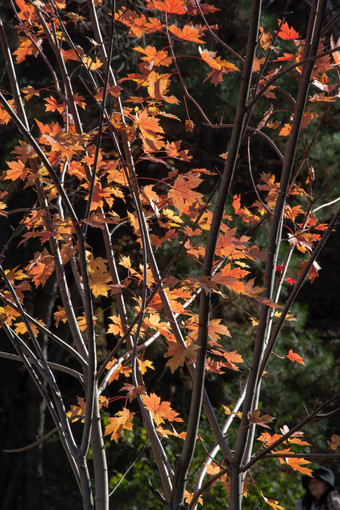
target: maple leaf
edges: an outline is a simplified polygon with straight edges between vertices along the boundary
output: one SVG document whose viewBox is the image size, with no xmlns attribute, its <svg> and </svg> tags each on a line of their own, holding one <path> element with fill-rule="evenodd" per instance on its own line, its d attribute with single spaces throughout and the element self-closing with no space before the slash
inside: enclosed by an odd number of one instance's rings
<svg viewBox="0 0 340 510">
<path fill-rule="evenodd" d="M 133 385 L 128 383 L 123 386 L 119 391 L 125 391 L 127 392 L 126 396 L 128 397 L 130 402 L 139 395 L 146 394 L 146 390 L 145 390 L 144 386 L 140 385 L 136 386 Z"/>
<path fill-rule="evenodd" d="M 80 52 L 77 53 L 73 48 L 67 50 L 61 49 L 60 51 L 63 58 L 64 62 L 66 62 L 69 60 L 80 61 L 80 59 L 78 53 L 82 53 Z"/>
<path fill-rule="evenodd" d="M 109 402 L 108 398 L 102 395 L 99 395 L 99 409 L 103 409 L 101 408 L 106 407 L 106 409 L 109 405 Z"/>
<path fill-rule="evenodd" d="M 171 32 L 177 37 L 183 40 L 193 42 L 200 43 L 204 43 L 201 38 L 200 40 L 201 35 L 199 30 L 188 25 L 185 25 L 183 29 L 181 29 L 175 26 L 176 25 L 172 25 L 169 27 L 169 31 Z"/>
<path fill-rule="evenodd" d="M 288 457 L 285 459 L 287 464 L 293 469 L 302 473 L 308 476 L 312 477 L 312 470 L 309 468 L 305 467 L 305 464 L 310 464 L 310 461 L 300 458 Z"/>
<path fill-rule="evenodd" d="M 39 90 L 35 90 L 31 85 L 28 85 L 28 86 L 21 89 L 21 92 L 24 94 L 26 102 L 27 101 L 31 99 L 31 98 L 35 96 L 39 97 L 40 93 L 40 91 Z"/>
<path fill-rule="evenodd" d="M 193 157 L 188 155 L 189 150 L 180 150 L 180 146 L 181 142 L 179 141 L 176 141 L 172 142 L 167 142 L 165 146 L 165 149 L 167 153 L 168 157 L 177 159 L 188 162 L 190 162 L 191 158 Z"/>
<path fill-rule="evenodd" d="M 301 438 L 295 437 L 291 437 L 293 438 L 288 438 L 288 443 L 292 444 L 296 444 L 300 446 L 310 446 L 310 443 L 306 441 L 299 439 Z"/>
<path fill-rule="evenodd" d="M 259 39 L 260 45 L 264 51 L 267 51 L 269 49 L 272 42 L 272 37 L 267 31 L 266 33 L 264 29 L 261 25 L 259 28 L 260 32 L 260 36 Z"/>
<path fill-rule="evenodd" d="M 210 78 L 212 82 L 215 86 L 223 80 L 223 74 L 240 70 L 233 64 L 229 62 L 224 60 L 219 57 L 215 58 L 216 52 L 211 52 L 206 50 L 202 50 L 199 46 L 199 50 L 201 57 L 213 70 L 212 72 L 208 73 L 207 77 L 205 81 Z"/>
<path fill-rule="evenodd" d="M 96 298 L 101 295 L 106 297 L 108 296 L 108 292 L 112 287 L 108 284 L 111 280 L 107 267 L 107 262 L 101 257 L 94 258 L 92 253 L 87 251 L 86 256 L 87 256 L 88 270 L 91 288 L 93 294 Z"/>
<path fill-rule="evenodd" d="M 5 273 L 9 281 L 10 281 L 13 285 L 16 280 L 22 280 L 27 278 L 28 277 L 26 273 L 17 266 L 12 269 L 7 269 L 6 268 Z"/>
<path fill-rule="evenodd" d="M 212 319 L 209 321 L 208 334 L 209 338 L 212 345 L 218 342 L 219 341 L 221 336 L 226 336 L 231 337 L 231 335 L 228 329 L 225 325 L 221 324 L 222 319 Z"/>
<path fill-rule="evenodd" d="M 159 66 L 163 66 L 168 67 L 172 62 L 172 57 L 168 55 L 168 53 L 164 50 L 159 51 L 154 47 L 149 45 L 144 48 L 140 47 L 140 46 L 133 48 L 134 50 L 144 54 L 143 60 L 147 62 L 152 62 L 155 67 Z"/>
<path fill-rule="evenodd" d="M 25 322 L 22 322 L 20 321 L 15 324 L 14 331 L 19 335 L 28 333 L 28 329 Z M 39 332 L 38 328 L 34 324 L 30 324 L 30 327 L 33 333 L 36 337 L 38 336 Z M 18 293 L 17 291 L 17 295 L 19 295 Z M 42 323 L 42 321 L 39 322 Z"/>
<path fill-rule="evenodd" d="M 331 437 L 331 441 L 327 441 L 328 446 L 333 450 L 335 451 L 339 446 L 340 448 L 340 435 L 333 434 Z"/>
<path fill-rule="evenodd" d="M 111 435 L 110 439 L 118 442 L 119 438 L 124 435 L 124 429 L 132 431 L 133 428 L 132 421 L 135 413 L 130 412 L 126 407 L 121 411 L 117 412 L 114 416 L 108 419 L 109 423 L 105 428 L 104 435 Z"/>
<path fill-rule="evenodd" d="M 111 333 L 115 335 L 125 336 L 124 335 L 124 331 L 121 322 L 120 317 L 116 316 L 110 316 L 109 319 L 114 323 L 109 326 L 107 333 Z"/>
<path fill-rule="evenodd" d="M 110 377 L 109 376 L 108 384 L 110 384 L 114 381 L 119 379 L 120 375 L 124 375 L 125 377 L 129 377 L 132 371 L 130 367 L 126 365 L 118 364 L 115 369 L 112 373 Z M 105 368 L 108 370 L 116 363 L 116 360 L 112 360 L 114 361 L 108 363 Z"/>
<path fill-rule="evenodd" d="M 143 14 L 139 15 L 135 12 L 125 8 L 127 7 L 122 7 L 122 9 L 115 13 L 115 19 L 119 21 L 129 27 L 129 31 L 128 35 L 135 38 L 147 34 L 158 31 L 162 31 L 162 25 L 159 19 L 150 17 L 148 21 Z"/>
<path fill-rule="evenodd" d="M 164 357 L 170 358 L 165 365 L 170 367 L 171 373 L 174 373 L 177 368 L 184 365 L 185 359 L 195 359 L 196 351 L 199 347 L 193 343 L 186 347 L 181 345 L 177 342 L 171 342 L 168 347 L 167 351 L 164 355 Z"/>
<path fill-rule="evenodd" d="M 145 109 L 136 116 L 136 121 L 135 121 L 141 132 L 142 137 L 153 140 L 157 139 L 156 133 L 164 133 L 163 128 L 159 124 L 159 119 L 153 116 L 149 116 L 147 110 Z"/>
<path fill-rule="evenodd" d="M 188 132 L 193 132 L 193 131 L 195 127 L 195 125 L 193 121 L 191 120 L 185 120 L 185 130 Z"/>
<path fill-rule="evenodd" d="M 184 493 L 184 498 L 185 502 L 189 505 L 193 498 L 194 494 L 194 493 L 187 490 L 185 490 Z M 203 505 L 203 501 L 202 496 L 199 496 L 197 500 L 199 504 Z"/>
<path fill-rule="evenodd" d="M 183 213 L 186 204 L 192 205 L 196 203 L 201 204 L 203 203 L 202 199 L 203 195 L 201 193 L 193 191 L 194 188 L 198 187 L 202 180 L 201 178 L 196 175 L 188 174 L 190 175 L 180 175 L 175 179 L 173 187 L 169 190 L 168 197 L 172 200 L 173 204 L 178 210 L 179 214 Z"/>
<path fill-rule="evenodd" d="M 271 445 L 282 437 L 282 434 L 275 434 L 271 435 L 267 432 L 263 432 L 257 439 L 257 440 L 262 441 L 266 446 L 271 446 Z"/>
<path fill-rule="evenodd" d="M 276 510 L 284 510 L 284 507 L 280 506 L 278 501 L 273 500 L 266 498 L 263 494 L 261 490 L 261 495 L 265 503 L 267 504 Z"/>
<path fill-rule="evenodd" d="M 157 426 L 164 422 L 165 419 L 172 421 L 176 421 L 180 422 L 183 421 L 179 416 L 177 412 L 173 411 L 171 407 L 169 402 L 165 401 L 161 401 L 160 397 L 158 397 L 155 393 L 151 393 L 150 396 L 145 395 L 141 396 L 146 409 L 151 412 L 153 418 Z"/>
<path fill-rule="evenodd" d="M 310 269 L 309 268 L 308 276 L 311 283 L 319 276 L 318 272 L 321 268 L 317 262 L 315 261 L 314 261 Z M 299 276 L 300 276 L 308 262 L 307 260 L 302 262 L 298 265 L 299 269 Z"/>
<path fill-rule="evenodd" d="M 26 58 L 26 57 L 31 55 L 37 57 L 39 50 L 38 48 L 41 47 L 42 43 L 42 39 L 40 39 L 36 40 L 36 46 L 31 40 L 24 36 L 19 36 L 18 41 L 19 39 L 19 47 L 13 53 L 16 57 L 16 62 L 18 63 L 22 63 Z"/>
<path fill-rule="evenodd" d="M 149 8 L 156 9 L 160 11 L 165 12 L 169 14 L 184 14 L 186 13 L 185 4 L 184 0 L 162 0 L 164 1 L 156 0 L 147 0 L 147 7 Z"/>
<path fill-rule="evenodd" d="M 200 0 L 196 3 L 196 0 L 188 0 L 186 4 L 187 10 L 188 10 L 188 14 L 192 16 L 195 16 L 201 12 L 204 14 L 208 14 L 216 12 L 221 10 L 221 9 L 205 3 L 200 3 Z M 197 6 L 197 5 L 199 5 L 199 10 Z"/>
<path fill-rule="evenodd" d="M 282 24 L 278 33 L 278 35 L 281 39 L 286 40 L 293 40 L 298 39 L 300 38 L 300 34 L 290 27 L 289 26 L 287 22 L 286 22 Z M 278 20 L 279 25 L 281 22 L 281 20 Z"/>
<path fill-rule="evenodd" d="M 288 241 L 291 246 L 296 246 L 297 249 L 302 253 L 306 253 L 306 252 L 311 250 L 313 246 L 313 242 L 318 239 L 315 234 L 311 234 L 311 233 L 306 232 L 304 233 L 298 233 L 294 235 L 288 233 Z"/>
<path fill-rule="evenodd" d="M 50 255 L 46 255 L 42 252 L 27 268 L 28 273 L 37 288 L 40 284 L 43 288 L 48 278 L 54 273 L 54 260 Z"/>
<path fill-rule="evenodd" d="M 247 415 L 250 423 L 256 424 L 265 428 L 270 428 L 267 424 L 272 422 L 275 418 L 268 415 L 264 415 L 260 416 L 260 411 L 261 410 L 257 409 Z"/>
<path fill-rule="evenodd" d="M 275 61 L 291 61 L 295 60 L 296 57 L 293 54 L 289 53 L 283 53 L 283 55 L 277 58 Z"/>
<path fill-rule="evenodd" d="M 148 369 L 155 370 L 154 365 L 153 367 L 153 362 L 149 360 L 145 360 L 143 361 L 138 359 L 138 362 L 140 370 L 142 374 L 145 374 Z"/>
<path fill-rule="evenodd" d="M 279 133 L 279 136 L 289 136 L 289 135 L 291 131 L 291 124 L 287 123 L 285 123 L 283 127 L 281 129 Z"/>
<path fill-rule="evenodd" d="M 5 174 L 5 178 L 14 181 L 18 179 L 24 180 L 30 171 L 28 168 L 25 168 L 25 164 L 20 160 L 16 160 L 18 161 L 7 162 L 7 164 L 10 169 L 11 170 L 6 170 Z"/>
<path fill-rule="evenodd" d="M 170 76 L 172 75 L 166 74 L 159 74 L 154 71 L 152 71 L 149 76 L 147 81 L 148 91 L 150 97 L 157 100 L 162 101 L 173 104 L 177 104 L 179 103 L 178 99 L 174 96 L 167 96 L 168 88 L 170 81 Z M 150 118 L 155 118 L 154 116 Z"/>
<path fill-rule="evenodd" d="M 233 351 L 229 352 L 225 352 L 221 355 L 227 360 L 227 363 L 223 362 L 221 362 L 221 366 L 228 368 L 235 371 L 239 371 L 239 367 L 234 363 L 242 363 L 243 359 L 241 355 L 239 355 L 236 351 Z"/>
<path fill-rule="evenodd" d="M 224 410 L 226 415 L 232 415 L 232 414 L 236 416 L 240 419 L 242 418 L 242 412 L 239 412 L 241 411 L 234 413 L 236 412 L 232 412 L 230 408 L 229 407 L 229 406 L 224 405 L 222 406 Z"/>
<path fill-rule="evenodd" d="M 303 365 L 305 365 L 303 358 L 296 353 L 294 353 L 290 348 L 288 355 L 286 357 L 293 362 L 297 362 Z"/>
<path fill-rule="evenodd" d="M 103 64 L 98 57 L 94 59 L 90 57 L 83 57 L 83 61 L 89 70 L 94 71 L 102 67 Z"/>
<path fill-rule="evenodd" d="M 46 103 L 45 110 L 53 112 L 53 111 L 57 111 L 61 114 L 64 110 L 65 109 L 64 104 L 58 101 L 54 98 L 53 97 L 49 97 L 44 99 L 45 103 Z"/>
<path fill-rule="evenodd" d="M 9 113 L 3 108 L 2 108 L 0 104 L 0 124 L 8 124 L 8 123 L 11 119 L 11 117 Z M 13 109 L 15 110 L 15 107 L 14 100 L 9 100 L 8 102 Z"/>
<path fill-rule="evenodd" d="M 16 0 L 16 3 L 20 11 L 18 14 L 19 18 L 23 21 L 27 20 L 27 21 L 36 19 L 36 14 L 34 5 L 27 3 L 26 4 L 24 0 Z"/>
<path fill-rule="evenodd" d="M 84 398 L 77 396 L 77 405 L 72 405 L 70 409 L 67 413 L 68 418 L 73 421 L 77 421 L 78 419 L 82 419 L 82 421 L 84 421 L 83 417 L 86 413 L 86 403 L 84 399 Z"/>
</svg>

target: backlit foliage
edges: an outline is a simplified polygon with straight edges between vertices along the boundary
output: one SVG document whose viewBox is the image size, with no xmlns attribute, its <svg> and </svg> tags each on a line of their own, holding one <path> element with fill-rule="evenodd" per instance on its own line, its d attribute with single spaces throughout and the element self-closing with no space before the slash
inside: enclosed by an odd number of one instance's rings
<svg viewBox="0 0 340 510">
<path fill-rule="evenodd" d="M 201 349 L 199 295 L 213 296 L 219 306 L 212 308 L 207 331 L 206 374 L 239 376 L 239 385 L 245 385 L 251 361 L 235 350 L 231 333 L 219 314 L 219 307 L 225 304 L 244 310 L 256 333 L 263 307 L 270 309 L 265 342 L 269 342 L 272 328 L 282 319 L 294 320 L 285 308 L 286 295 L 306 278 L 313 282 L 320 270 L 312 254 L 329 225 L 318 219 L 313 191 L 314 174 L 305 131 L 315 132 L 325 110 L 319 106 L 336 102 L 339 88 L 339 53 L 333 39 L 320 38 L 311 78 L 310 90 L 298 132 L 304 153 L 284 192 L 283 235 L 279 226 L 277 242 L 283 247 L 277 254 L 275 267 L 267 269 L 267 245 L 257 246 L 256 232 L 271 225 L 284 184 L 269 166 L 254 174 L 249 156 L 250 194 L 245 196 L 237 189 L 222 213 L 211 274 L 203 271 L 216 197 L 209 195 L 220 179 L 220 170 L 196 167 L 197 156 L 185 140 L 186 132 L 195 134 L 197 129 L 189 114 L 197 108 L 204 123 L 215 129 L 204 112 L 204 104 L 198 106 L 182 74 L 186 60 L 206 74 L 201 87 L 207 86 L 207 94 L 230 79 L 240 80 L 244 61 L 222 47 L 215 51 L 209 48 L 218 28 L 207 20 L 219 10 L 212 5 L 192 0 L 146 0 L 133 10 L 123 6 L 113 13 L 110 4 L 89 1 L 86 9 L 71 13 L 65 1 L 40 1 L 16 0 L 17 48 L 12 52 L 14 69 L 37 58 L 51 78 L 49 85 L 36 89 L 30 84 L 16 90 L 1 92 L 0 121 L 4 126 L 13 122 L 22 134 L 3 169 L 0 214 L 10 217 L 9 200 L 18 188 L 22 194 L 32 189 L 36 202 L 22 213 L 17 230 L 19 250 L 24 245 L 31 258 L 13 269 L 2 250 L 1 322 L 28 369 L 51 387 L 56 425 L 60 434 L 68 430 L 63 442 L 69 455 L 85 457 L 92 432 L 86 426 L 94 419 L 100 434 L 115 444 L 134 432 L 134 424 L 142 419 L 159 469 L 170 478 L 160 489 L 169 502 L 174 472 L 165 456 L 168 440 L 186 441 L 188 420 L 170 403 L 148 387 L 146 375 L 162 366 L 176 376 L 179 367 L 194 377 L 196 358 Z M 252 67 L 252 80 L 247 109 L 259 99 L 265 104 L 261 119 L 250 120 L 243 132 L 245 145 L 261 134 L 275 150 L 280 165 L 294 128 L 294 98 L 282 114 L 280 77 L 288 70 L 298 89 L 303 78 L 304 36 L 280 19 L 270 34 L 261 26 Z M 45 333 L 77 360 L 80 388 L 67 412 L 52 372 L 59 369 L 43 359 L 39 341 Z M 44 287 L 50 279 L 56 279 L 58 290 L 50 325 L 29 316 L 26 310 L 28 296 Z M 139 60 L 135 71 L 119 76 L 110 63 L 116 33 L 124 33 L 132 40 L 128 58 Z M 294 454 L 293 446 L 309 445 L 297 435 L 286 436 L 263 431 L 257 439 L 268 452 Z M 247 428 L 256 425 L 272 430 L 274 418 L 254 408 L 248 413 L 234 412 L 224 403 L 228 423 L 242 419 Z M 212 452 L 201 469 L 221 483 L 228 499 L 231 456 L 214 465 Z M 194 479 L 182 494 L 189 509 L 204 503 L 204 497 Z M 310 476 L 309 460 L 287 456 L 277 461 Z M 101 35 L 96 13 L 98 3 L 111 21 L 110 34 Z M 133 240 L 134 253 L 118 249 L 121 231 Z M 84 427 L 82 447 L 74 444 L 72 427 Z M 116 347 L 103 353 L 102 342 L 106 335 L 113 335 Z M 72 41 L 72 33 L 81 26 L 85 49 Z M 103 322 L 103 299 L 110 300 L 109 323 Z M 206 398 L 204 404 L 214 434 L 214 412 Z M 282 506 L 258 492 L 263 502 L 275 509 Z M 287 359 L 304 365 L 302 357 L 290 350 Z M 189 260 L 190 271 L 184 276 L 178 260 Z M 68 329 L 69 343 L 58 337 L 61 326 Z M 218 158 L 220 168 L 233 156 L 226 152 Z M 274 272 L 270 292 L 263 275 Z M 338 436 L 334 435 L 328 445 L 333 451 L 338 447 Z M 84 487 L 80 465 L 74 469 L 83 491 Z M 183 134 L 183 140 L 172 136 L 173 125 Z M 98 417 L 101 412 L 107 423 L 103 432 Z M 115 402 L 110 418 L 106 406 Z"/>
</svg>

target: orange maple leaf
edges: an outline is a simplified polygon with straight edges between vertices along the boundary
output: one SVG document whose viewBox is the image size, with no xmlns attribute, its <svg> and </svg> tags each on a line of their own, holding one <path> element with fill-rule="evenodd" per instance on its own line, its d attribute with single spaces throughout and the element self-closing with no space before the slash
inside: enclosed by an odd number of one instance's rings
<svg viewBox="0 0 340 510">
<path fill-rule="evenodd" d="M 277 58 L 275 61 L 291 61 L 295 60 L 295 56 L 293 54 L 289 53 L 283 53 L 283 55 Z"/>
<path fill-rule="evenodd" d="M 257 439 L 257 440 L 262 441 L 265 445 L 266 447 L 271 445 L 282 437 L 282 434 L 274 434 L 272 435 L 267 432 L 262 432 L 262 433 Z"/>
<path fill-rule="evenodd" d="M 49 255 L 44 255 L 42 254 L 28 266 L 27 270 L 30 277 L 36 286 L 37 288 L 40 284 L 43 288 L 48 279 L 54 271 L 54 262 L 53 258 Z"/>
<path fill-rule="evenodd" d="M 286 460 L 286 462 L 291 468 L 304 474 L 312 477 L 312 470 L 309 468 L 303 466 L 306 464 L 310 464 L 310 461 L 306 460 L 302 458 L 287 457 L 285 460 Z"/>
<path fill-rule="evenodd" d="M 284 507 L 280 506 L 278 501 L 273 500 L 266 498 L 263 494 L 261 490 L 261 495 L 265 503 L 267 504 L 276 510 L 284 510 Z"/>
<path fill-rule="evenodd" d="M 168 67 L 172 62 L 172 57 L 168 55 L 167 51 L 162 50 L 158 51 L 155 47 L 148 45 L 145 49 L 139 46 L 132 49 L 146 55 L 141 59 L 147 62 L 152 62 L 155 67 L 159 66 L 163 66 Z"/>
<path fill-rule="evenodd" d="M 239 371 L 239 367 L 234 363 L 242 363 L 243 359 L 241 355 L 239 355 L 236 351 L 233 351 L 229 352 L 225 352 L 221 355 L 227 360 L 227 363 L 223 362 L 221 362 L 221 366 L 231 369 L 235 371 Z"/>
<path fill-rule="evenodd" d="M 212 319 L 209 321 L 208 334 L 211 344 L 215 344 L 219 341 L 221 336 L 226 336 L 231 337 L 231 335 L 228 329 L 225 325 L 221 324 L 220 324 L 222 319 Z"/>
<path fill-rule="evenodd" d="M 64 104 L 61 102 L 52 97 L 49 97 L 44 99 L 45 103 L 46 103 L 45 110 L 53 112 L 53 111 L 57 111 L 62 114 L 65 108 Z"/>
<path fill-rule="evenodd" d="M 66 50 L 62 49 L 60 50 L 64 61 L 65 62 L 69 60 L 80 61 L 80 59 L 78 54 L 74 49 L 70 49 Z"/>
<path fill-rule="evenodd" d="M 161 399 L 155 393 L 151 393 L 150 396 L 144 395 L 142 397 L 144 405 L 147 410 L 151 412 L 153 418 L 157 426 L 164 422 L 165 419 L 172 421 L 176 421 L 180 422 L 183 421 L 179 416 L 177 412 L 173 411 L 171 407 L 169 402 L 165 401 L 161 402 Z"/>
<path fill-rule="evenodd" d="M 154 71 L 152 71 L 149 76 L 147 81 L 148 85 L 148 92 L 150 97 L 157 100 L 164 101 L 171 104 L 178 104 L 179 102 L 177 98 L 173 95 L 167 96 L 168 89 L 170 82 L 170 74 L 164 74 L 160 75 Z M 164 132 L 162 130 L 157 132 Z M 151 118 L 156 119 L 152 116 Z"/>
<path fill-rule="evenodd" d="M 293 362 L 297 362 L 303 365 L 305 365 L 303 358 L 296 353 L 293 352 L 292 349 L 290 349 L 288 355 L 286 357 Z"/>
<path fill-rule="evenodd" d="M 279 133 L 279 136 L 288 136 L 290 134 L 291 128 L 291 124 L 287 123 L 285 123 L 283 127 L 281 129 Z"/>
<path fill-rule="evenodd" d="M 143 35 L 162 30 L 162 25 L 159 19 L 150 17 L 148 21 L 143 14 L 139 15 L 134 11 L 122 7 L 122 9 L 115 13 L 115 19 L 119 21 L 129 27 L 129 31 L 128 35 L 135 38 Z"/>
<path fill-rule="evenodd" d="M 177 368 L 184 365 L 185 359 L 191 359 L 195 358 L 196 352 L 198 346 L 194 344 L 191 344 L 187 347 L 183 346 L 176 342 L 171 342 L 168 347 L 168 351 L 164 355 L 164 357 L 171 358 L 167 361 L 166 366 L 169 366 L 172 373 L 174 373 Z"/>
<path fill-rule="evenodd" d="M 25 168 L 25 167 L 24 163 L 20 160 L 16 161 L 10 162 L 6 162 L 10 169 L 5 172 L 5 178 L 14 181 L 18 179 L 24 180 L 30 171 L 29 169 Z"/>
<path fill-rule="evenodd" d="M 165 12 L 169 14 L 184 14 L 186 13 L 185 4 L 184 0 L 166 0 L 162 1 L 158 0 L 147 0 L 147 7 L 150 8 L 156 9 L 160 11 Z"/>
<path fill-rule="evenodd" d="M 193 191 L 194 188 L 198 187 L 202 180 L 201 178 L 196 175 L 192 175 L 180 175 L 175 179 L 173 187 L 170 190 L 168 194 L 168 198 L 173 200 L 173 204 L 177 209 L 180 215 L 182 214 L 186 204 L 191 205 L 195 204 L 197 201 L 199 204 L 203 204 L 202 197 L 203 196 L 201 193 Z"/>
<path fill-rule="evenodd" d="M 204 43 L 201 38 L 200 40 L 201 35 L 199 30 L 188 25 L 185 25 L 183 29 L 179 29 L 181 28 L 174 26 L 176 25 L 172 25 L 169 27 L 169 31 L 171 32 L 177 37 L 183 40 L 193 42 L 200 43 Z"/>
<path fill-rule="evenodd" d="M 167 142 L 165 146 L 165 149 L 167 153 L 168 157 L 182 160 L 183 161 L 189 162 L 192 158 L 192 156 L 188 155 L 189 150 L 183 149 L 185 150 L 180 150 L 180 141 L 175 141 L 173 142 Z"/>
<path fill-rule="evenodd" d="M 37 41 L 36 40 L 36 45 L 29 39 L 27 37 L 23 36 L 19 36 L 19 47 L 13 53 L 16 57 L 16 62 L 19 63 L 23 62 L 26 58 L 26 57 L 31 55 L 36 57 L 37 56 L 39 52 L 38 48 L 42 43 L 42 38 Z"/>
<path fill-rule="evenodd" d="M 153 116 L 148 115 L 147 109 L 145 109 L 136 116 L 136 121 L 135 121 L 141 132 L 141 136 L 148 139 L 153 140 L 157 139 L 156 133 L 164 133 L 163 128 L 159 124 L 159 119 Z"/>
</svg>

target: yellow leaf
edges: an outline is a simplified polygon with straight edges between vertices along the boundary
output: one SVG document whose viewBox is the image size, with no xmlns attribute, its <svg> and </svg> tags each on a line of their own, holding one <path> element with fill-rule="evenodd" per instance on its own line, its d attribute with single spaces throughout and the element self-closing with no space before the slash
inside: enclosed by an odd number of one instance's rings
<svg viewBox="0 0 340 510">
<path fill-rule="evenodd" d="M 134 413 L 130 412 L 127 408 L 123 408 L 123 410 L 116 413 L 114 417 L 109 418 L 109 424 L 105 428 L 104 435 L 111 435 L 110 439 L 118 442 L 118 439 L 124 435 L 124 429 L 131 431 L 133 427 L 132 422 Z"/>
<path fill-rule="evenodd" d="M 139 366 L 142 374 L 145 374 L 148 368 L 154 370 L 155 370 L 154 365 L 153 367 L 153 362 L 149 360 L 145 360 L 143 361 L 138 359 Z"/>
<path fill-rule="evenodd" d="M 81 418 L 81 421 L 84 422 L 83 416 L 85 415 L 86 411 L 86 403 L 84 399 L 84 398 L 77 396 L 77 405 L 72 405 L 70 409 L 67 413 L 68 418 L 73 421 L 76 421 Z"/>
</svg>

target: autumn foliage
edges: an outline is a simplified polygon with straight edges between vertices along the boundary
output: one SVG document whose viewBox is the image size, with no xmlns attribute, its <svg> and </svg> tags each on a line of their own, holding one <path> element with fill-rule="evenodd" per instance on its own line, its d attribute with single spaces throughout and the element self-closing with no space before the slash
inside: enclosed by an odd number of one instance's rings
<svg viewBox="0 0 340 510">
<path fill-rule="evenodd" d="M 264 504 L 282 509 L 277 500 L 268 499 L 248 473 L 254 464 L 279 455 L 276 468 L 287 467 L 309 476 L 311 455 L 300 457 L 309 443 L 303 439 L 303 426 L 338 396 L 329 394 L 323 404 L 291 428 L 259 408 L 261 378 L 271 370 L 270 363 L 282 326 L 295 318 L 290 308 L 304 281 L 318 278 L 317 256 L 335 227 L 339 211 L 327 222 L 317 216 L 333 199 L 331 182 L 320 192 L 314 193 L 315 172 L 309 155 L 326 111 L 338 101 L 340 48 L 329 31 L 322 33 L 325 2 L 311 12 L 308 28 L 301 34 L 282 17 L 271 32 L 258 25 L 261 2 L 254 1 L 246 50 L 240 55 L 217 37 L 218 27 L 208 21 L 220 11 L 214 5 L 194 0 L 150 0 L 139 2 L 136 10 L 89 0 L 84 8 L 72 13 L 64 0 L 40 2 L 16 0 L 13 18 L 18 34 L 17 46 L 10 54 L 3 25 L 1 40 L 10 87 L 0 92 L 0 123 L 17 127 L 18 139 L 2 171 L 0 214 L 10 219 L 14 193 L 32 193 L 33 203 L 20 213 L 19 223 L 1 253 L 1 323 L 14 349 L 7 357 L 22 362 L 45 400 L 82 495 L 84 509 L 107 510 L 110 490 L 107 474 L 107 449 L 134 436 L 136 428 L 144 427 L 161 482 L 149 495 L 169 510 L 198 507 L 218 481 L 231 510 L 240 509 L 247 490 L 256 490 Z M 204 102 L 198 103 L 184 69 L 187 61 L 203 73 L 207 97 L 230 79 L 240 87 L 233 122 L 209 120 Z M 230 135 L 228 146 L 214 156 L 217 164 L 201 169 L 199 156 L 187 141 L 204 126 L 211 130 L 226 129 Z M 182 412 L 152 384 L 150 374 L 165 371 L 176 387 L 179 368 L 192 382 L 191 402 Z M 224 306 L 240 308 L 248 317 L 251 351 L 236 351 L 230 329 L 219 310 Z M 211 404 L 205 385 L 211 374 L 235 381 L 234 402 L 221 402 L 218 409 Z M 53 311 L 47 322 L 28 313 L 28 298 L 53 281 L 56 290 L 51 298 Z M 17 69 L 34 58 L 39 59 L 50 82 L 37 88 L 17 82 Z M 117 33 L 129 39 L 128 58 L 139 63 L 125 74 L 114 68 Z M 204 442 L 199 424 L 204 412 L 215 441 L 205 443 L 206 454 L 188 480 L 197 441 Z M 258 139 L 275 155 L 278 171 L 256 167 L 251 152 Z M 79 384 L 71 399 L 57 382 L 60 371 L 72 375 Z M 244 158 L 250 176 L 242 191 L 233 185 L 240 159 Z M 22 264 L 12 267 L 6 253 L 12 244 L 30 254 Z M 63 354 L 61 363 L 47 357 L 44 342 L 54 342 Z M 290 348 L 280 362 L 300 364 L 303 371 L 304 359 Z M 339 436 L 333 434 L 323 450 L 331 455 L 339 445 Z M 166 447 L 175 440 L 177 458 L 174 462 Z M 74 41 L 77 30 L 83 39 L 83 47 Z M 124 249 L 125 238 L 130 239 L 133 250 Z M 103 11 L 106 17 L 106 33 L 101 30 Z M 288 75 L 292 89 L 286 92 Z M 260 245 L 256 235 L 264 231 Z M 93 461 L 87 460 L 90 445 Z"/>
</svg>

